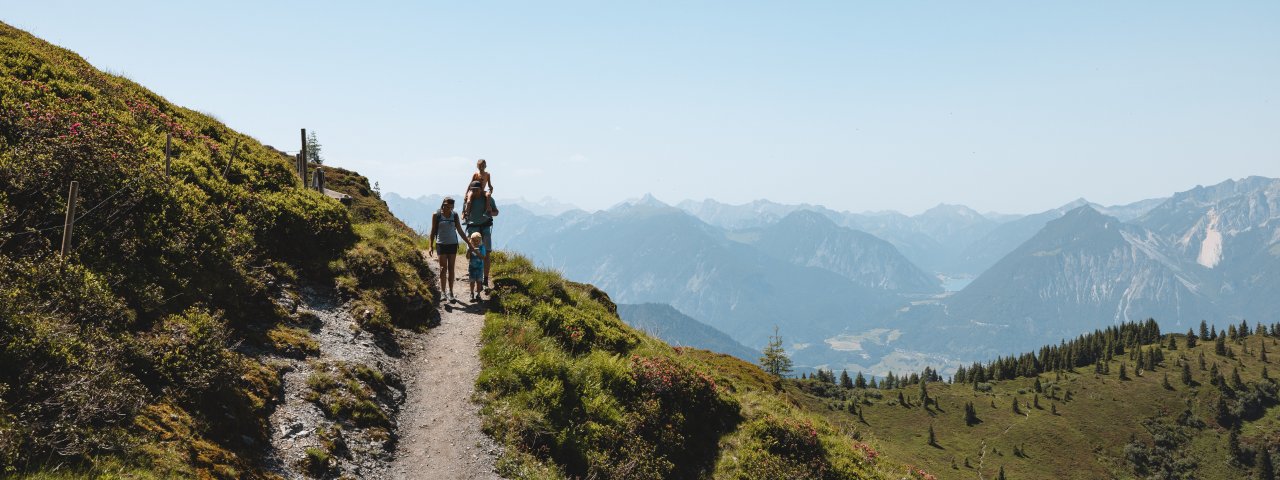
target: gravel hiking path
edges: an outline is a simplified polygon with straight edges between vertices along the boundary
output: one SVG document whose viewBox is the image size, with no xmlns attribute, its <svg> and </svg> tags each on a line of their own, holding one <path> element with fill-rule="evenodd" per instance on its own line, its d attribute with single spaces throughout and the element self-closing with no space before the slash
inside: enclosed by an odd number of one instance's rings
<svg viewBox="0 0 1280 480">
<path fill-rule="evenodd" d="M 400 437 L 390 473 L 393 479 L 493 479 L 500 478 L 493 470 L 500 447 L 481 431 L 480 408 L 473 400 L 475 382 L 481 369 L 479 355 L 487 299 L 475 304 L 466 299 L 467 285 L 465 274 L 453 284 L 460 299 L 454 302 L 440 301 L 440 323 L 408 348 L 407 362 L 401 367 L 405 382 L 406 399 L 400 414 L 398 433 Z M 461 271 L 465 273 L 465 263 L 460 261 Z M 430 259 L 434 271 L 436 261 Z"/>
</svg>

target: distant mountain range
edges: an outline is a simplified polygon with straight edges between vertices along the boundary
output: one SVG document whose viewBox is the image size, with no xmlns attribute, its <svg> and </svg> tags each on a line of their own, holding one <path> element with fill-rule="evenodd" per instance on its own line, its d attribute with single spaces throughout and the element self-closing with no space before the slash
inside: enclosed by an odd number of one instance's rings
<svg viewBox="0 0 1280 480">
<path fill-rule="evenodd" d="M 723 332 L 684 314 L 669 305 L 656 303 L 643 304 L 618 304 L 618 315 L 627 324 L 650 334 L 673 346 L 689 346 L 729 354 L 751 363 L 756 363 L 761 355 L 761 351 L 744 346 Z"/>
<path fill-rule="evenodd" d="M 963 206 L 941 205 L 913 217 L 894 212 L 860 213 L 840 212 L 816 205 L 787 205 L 761 200 L 741 205 L 686 201 L 674 208 L 648 196 L 593 213 L 572 209 L 555 216 L 539 215 L 517 203 L 505 204 L 494 231 L 499 248 L 516 250 L 575 279 L 596 284 L 624 303 L 664 302 L 751 348 L 759 348 L 778 324 L 798 365 L 847 367 L 876 373 L 976 359 L 1053 342 L 1120 321 L 1156 318 L 1166 328 L 1180 329 L 1197 322 L 1277 321 L 1280 294 L 1280 180 L 1252 177 L 1125 205 L 1101 206 L 1081 199 L 1042 213 L 1022 216 L 980 213 Z M 438 198 L 409 199 L 387 194 L 392 210 L 412 225 L 438 207 Z M 976 276 L 959 292 L 941 292 L 939 276 Z"/>
</svg>

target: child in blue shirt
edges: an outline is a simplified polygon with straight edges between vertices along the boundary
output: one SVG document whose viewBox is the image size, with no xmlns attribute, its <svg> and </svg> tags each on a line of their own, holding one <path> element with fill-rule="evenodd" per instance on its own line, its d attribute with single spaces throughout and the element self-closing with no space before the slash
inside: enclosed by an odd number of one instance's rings
<svg viewBox="0 0 1280 480">
<path fill-rule="evenodd" d="M 488 252 L 483 242 L 483 235 L 479 232 L 473 232 L 468 238 L 471 244 L 472 248 L 468 250 L 468 257 L 469 261 L 468 272 L 470 289 L 471 301 L 475 302 L 481 300 L 481 296 L 484 286 L 485 260 Z"/>
</svg>

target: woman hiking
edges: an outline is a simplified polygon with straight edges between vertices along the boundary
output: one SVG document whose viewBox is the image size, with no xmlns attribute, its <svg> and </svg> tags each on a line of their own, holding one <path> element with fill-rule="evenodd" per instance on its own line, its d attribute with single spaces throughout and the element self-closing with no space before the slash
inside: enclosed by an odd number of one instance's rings
<svg viewBox="0 0 1280 480">
<path fill-rule="evenodd" d="M 445 197 L 439 210 L 433 214 L 431 231 L 429 236 L 433 251 L 437 254 L 440 267 L 439 273 L 440 287 L 441 294 L 449 301 L 456 301 L 453 291 L 455 265 L 460 239 L 467 237 L 461 227 L 459 216 L 454 210 L 455 200 L 451 197 Z"/>
</svg>

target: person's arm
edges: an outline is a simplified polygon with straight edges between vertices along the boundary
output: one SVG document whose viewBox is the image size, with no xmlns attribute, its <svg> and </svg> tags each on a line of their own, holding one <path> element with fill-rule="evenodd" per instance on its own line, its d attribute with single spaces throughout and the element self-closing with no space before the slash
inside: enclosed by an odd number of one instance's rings
<svg viewBox="0 0 1280 480">
<path fill-rule="evenodd" d="M 454 225 L 460 239 L 464 239 L 470 249 L 470 241 L 464 232 L 460 225 L 461 221 L 457 218 L 457 214 L 455 213 Z"/>
<path fill-rule="evenodd" d="M 491 173 L 486 172 L 485 177 L 485 181 L 488 187 L 489 194 L 492 195 L 493 193 L 493 187 L 491 179 Z"/>
<path fill-rule="evenodd" d="M 433 253 L 435 250 L 435 241 L 439 222 L 437 213 L 432 213 L 432 224 L 429 236 L 429 246 Z"/>
</svg>

